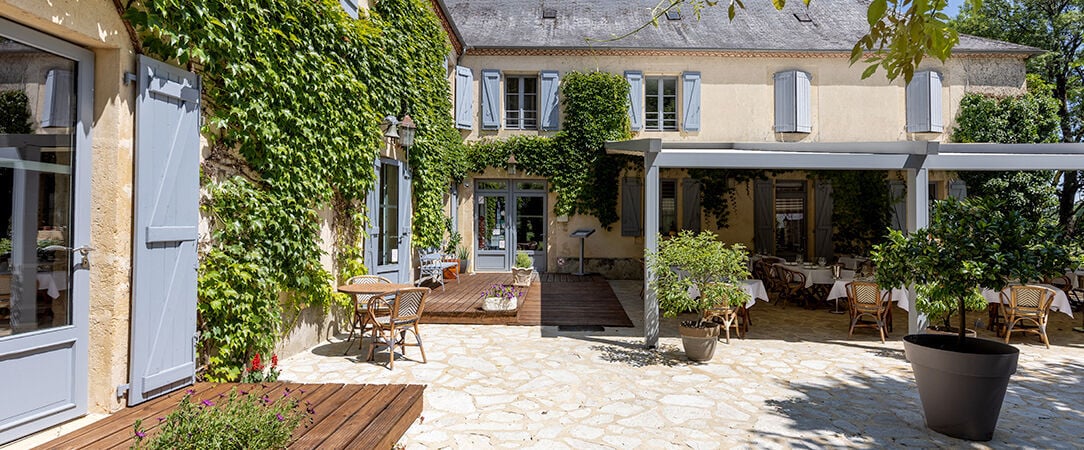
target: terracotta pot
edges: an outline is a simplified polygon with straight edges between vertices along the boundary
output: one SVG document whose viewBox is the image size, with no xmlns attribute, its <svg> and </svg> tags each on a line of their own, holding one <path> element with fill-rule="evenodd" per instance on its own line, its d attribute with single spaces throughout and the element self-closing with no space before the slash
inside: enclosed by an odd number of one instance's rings
<svg viewBox="0 0 1084 450">
<path fill-rule="evenodd" d="M 924 412 L 927 427 L 948 436 L 975 441 L 988 441 L 992 439 L 1006 391 L 1010 376 L 1016 371 L 1019 352 L 1017 348 L 1000 342 L 982 339 L 967 338 L 961 347 L 958 342 L 958 336 L 927 334 L 917 334 L 904 336 L 905 355 L 912 365 Z"/>
<path fill-rule="evenodd" d="M 443 275 L 445 280 L 455 280 L 460 272 L 459 267 L 460 261 L 455 259 L 445 260 L 445 262 L 454 262 L 456 265 L 452 267 L 445 268 L 443 271 Z"/>
</svg>

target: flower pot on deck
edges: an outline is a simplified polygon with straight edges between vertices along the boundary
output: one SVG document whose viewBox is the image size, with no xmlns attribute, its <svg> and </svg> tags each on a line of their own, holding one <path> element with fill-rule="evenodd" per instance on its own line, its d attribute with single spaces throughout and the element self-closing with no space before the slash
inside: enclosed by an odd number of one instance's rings
<svg viewBox="0 0 1084 450">
<path fill-rule="evenodd" d="M 927 427 L 948 436 L 975 441 L 989 441 L 993 436 L 1010 376 L 1016 371 L 1019 352 L 1017 348 L 1000 342 L 974 338 L 967 338 L 961 347 L 958 336 L 926 334 L 904 336 L 905 355 L 912 365 L 924 412 Z"/>
<path fill-rule="evenodd" d="M 486 297 L 483 301 L 483 310 L 492 312 L 493 311 L 514 311 L 518 306 L 518 299 L 514 297 Z"/>
<path fill-rule="evenodd" d="M 530 286 L 533 280 L 534 270 L 533 268 L 527 268 L 513 267 L 512 270 L 513 280 L 512 284 L 516 286 L 525 287 Z"/>
<path fill-rule="evenodd" d="M 460 272 L 459 268 L 460 262 L 458 259 L 446 259 L 445 262 L 455 263 L 455 266 L 450 267 L 443 269 L 443 275 L 445 280 L 455 280 Z"/>
<path fill-rule="evenodd" d="M 679 333 L 681 336 L 683 345 L 686 355 L 690 360 L 699 362 L 711 360 L 713 356 L 718 339 L 720 328 L 718 324 L 709 322 L 703 326 L 696 326 L 696 322 L 682 322 L 679 327 Z"/>
</svg>

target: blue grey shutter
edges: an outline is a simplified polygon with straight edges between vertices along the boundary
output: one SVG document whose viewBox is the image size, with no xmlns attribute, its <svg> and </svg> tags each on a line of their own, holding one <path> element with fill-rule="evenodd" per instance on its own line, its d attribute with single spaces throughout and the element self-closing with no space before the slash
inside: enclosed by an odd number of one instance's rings
<svg viewBox="0 0 1084 450">
<path fill-rule="evenodd" d="M 134 405 L 192 383 L 195 375 L 195 349 L 197 286 L 197 262 L 196 243 L 199 223 L 200 85 L 197 75 L 141 55 L 139 59 L 139 95 L 136 106 L 135 161 L 135 215 L 132 287 L 129 405 Z"/>
<path fill-rule="evenodd" d="M 906 194 L 906 185 L 903 181 L 895 180 L 889 180 L 889 192 L 892 202 L 892 208 L 890 218 L 890 228 L 901 231 L 907 232 L 907 217 Z"/>
<path fill-rule="evenodd" d="M 939 73 L 931 71 L 929 74 L 929 85 L 930 95 L 929 99 L 930 105 L 930 132 L 943 132 L 942 96 L 942 79 Z"/>
<path fill-rule="evenodd" d="M 380 221 L 379 201 L 378 197 L 379 195 L 381 175 L 380 171 L 382 162 L 380 158 L 375 158 L 372 168 L 376 182 L 373 186 L 373 189 L 366 194 L 365 202 L 368 218 L 367 222 L 368 226 L 365 234 L 364 245 L 363 262 L 370 272 L 375 272 L 378 264 L 377 252 L 379 247 L 379 239 L 381 238 L 379 225 Z"/>
<path fill-rule="evenodd" d="M 643 211 L 642 206 L 643 188 L 642 179 L 634 177 L 627 177 L 622 179 L 621 216 L 621 236 L 642 236 L 643 232 Z"/>
<path fill-rule="evenodd" d="M 644 93 L 643 77 L 642 72 L 636 71 L 626 71 L 624 74 L 626 79 L 629 84 L 629 108 L 628 112 L 629 116 L 631 130 L 635 132 L 643 129 L 644 123 L 643 119 L 644 115 L 643 103 Z"/>
<path fill-rule="evenodd" d="M 559 127 L 559 74 L 555 71 L 543 71 L 540 73 L 541 81 L 541 128 L 544 130 L 557 130 Z"/>
<path fill-rule="evenodd" d="M 682 229 L 697 232 L 701 232 L 701 201 L 700 197 L 701 183 L 695 179 L 684 179 L 682 189 Z"/>
<path fill-rule="evenodd" d="M 833 232 L 833 224 L 832 219 L 834 204 L 832 196 L 833 190 L 832 184 L 827 181 L 818 180 L 815 186 L 815 197 L 814 201 L 815 207 L 814 240 L 815 247 L 814 252 L 815 256 L 820 257 L 824 257 L 830 260 L 834 254 L 834 244 L 832 240 Z"/>
<path fill-rule="evenodd" d="M 953 180 L 948 182 L 948 196 L 953 198 L 957 200 L 961 200 L 965 199 L 967 195 L 967 191 L 965 182 L 961 180 Z"/>
<path fill-rule="evenodd" d="M 807 72 L 795 71 L 795 95 L 796 101 L 795 105 L 796 125 L 796 132 L 807 133 L 812 131 L 811 112 L 811 89 L 810 76 Z"/>
<path fill-rule="evenodd" d="M 775 93 L 774 97 L 775 115 L 775 132 L 793 132 L 797 131 L 797 118 L 795 113 L 796 103 L 794 85 L 795 71 L 778 72 L 774 76 L 774 87 Z"/>
<path fill-rule="evenodd" d="M 47 72 L 44 94 L 44 99 L 40 122 L 42 128 L 55 127 L 72 127 L 75 115 L 74 74 L 70 71 L 58 69 L 52 69 Z"/>
<path fill-rule="evenodd" d="M 775 230 L 774 203 L 774 188 L 772 180 L 755 180 L 754 185 L 754 243 L 755 251 L 764 254 L 770 254 L 774 252 Z"/>
<path fill-rule="evenodd" d="M 684 111 L 682 125 L 684 131 L 700 131 L 701 102 L 701 76 L 699 72 L 685 72 L 682 76 L 682 106 Z"/>
<path fill-rule="evenodd" d="M 942 103 L 942 85 L 940 73 L 930 71 L 922 71 L 915 74 L 906 88 L 906 101 L 907 131 L 912 133 L 921 132 L 943 132 Z"/>
<path fill-rule="evenodd" d="M 810 74 L 796 70 L 781 71 L 774 75 L 775 87 L 775 132 L 794 132 L 807 133 L 811 132 L 811 97 Z"/>
<path fill-rule="evenodd" d="M 500 128 L 500 72 L 496 70 L 492 70 L 487 69 L 481 71 L 481 93 L 482 129 L 492 130 Z"/>
<path fill-rule="evenodd" d="M 456 65 L 455 99 L 455 114 L 456 128 L 463 129 L 471 129 L 473 126 L 473 110 L 472 106 L 473 98 L 473 73 L 470 68 Z"/>
<path fill-rule="evenodd" d="M 356 19 L 359 17 L 358 10 L 358 4 L 357 0 L 339 0 L 342 7 L 350 17 Z"/>
</svg>

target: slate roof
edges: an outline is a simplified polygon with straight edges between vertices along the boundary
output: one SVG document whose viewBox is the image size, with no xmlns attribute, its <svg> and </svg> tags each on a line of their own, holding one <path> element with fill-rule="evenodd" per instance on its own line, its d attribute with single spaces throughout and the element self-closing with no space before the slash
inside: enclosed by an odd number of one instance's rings
<svg viewBox="0 0 1084 450">
<path fill-rule="evenodd" d="M 865 18 L 868 0 L 813 0 L 808 8 L 800 0 L 790 0 L 782 11 L 776 11 L 769 0 L 744 0 L 745 10 L 739 10 L 733 22 L 727 20 L 726 2 L 702 10 L 700 20 L 696 19 L 690 6 L 683 5 L 681 20 L 660 19 L 657 27 L 649 26 L 630 36 L 614 41 L 602 41 L 629 32 L 650 21 L 652 9 L 659 0 L 441 0 L 468 48 L 535 49 L 646 49 L 758 51 L 777 52 L 799 51 L 810 52 L 849 52 L 855 43 L 869 29 Z M 1027 55 L 1043 53 L 1040 49 L 961 34 L 955 53 L 1013 53 Z M 553 10 L 557 15 L 552 19 L 543 19 L 543 10 Z M 795 15 L 806 14 L 813 21 L 801 23 Z"/>
</svg>

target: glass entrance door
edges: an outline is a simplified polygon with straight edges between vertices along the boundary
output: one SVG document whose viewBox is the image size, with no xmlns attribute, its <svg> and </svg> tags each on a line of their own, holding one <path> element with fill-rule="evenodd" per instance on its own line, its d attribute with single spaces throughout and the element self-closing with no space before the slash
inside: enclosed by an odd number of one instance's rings
<svg viewBox="0 0 1084 450">
<path fill-rule="evenodd" d="M 514 218 L 515 222 L 515 250 L 525 252 L 532 259 L 534 268 L 539 272 L 546 272 L 546 250 L 545 183 L 538 181 L 517 182 L 513 193 L 516 206 Z M 514 262 L 514 253 L 512 257 Z"/>
<path fill-rule="evenodd" d="M 0 394 L 0 445 L 54 424 L 85 414 L 87 403 L 87 267 L 84 257 L 89 239 L 88 221 L 89 215 L 89 133 L 92 54 L 86 50 L 10 22 L 0 19 L 0 112 L 0 374 L 4 374 Z"/>
<path fill-rule="evenodd" d="M 510 251 L 513 247 L 509 237 L 510 232 L 509 221 L 511 217 L 508 207 L 509 201 L 509 195 L 506 182 L 478 182 L 479 190 L 476 194 L 475 223 L 476 257 L 475 266 L 477 271 L 508 271 L 511 267 Z M 498 188 L 504 186 L 504 192 L 483 192 L 482 188 Z"/>
</svg>

